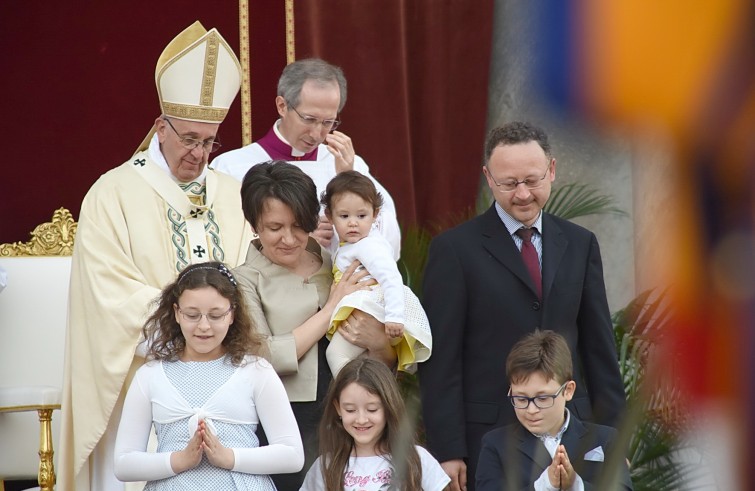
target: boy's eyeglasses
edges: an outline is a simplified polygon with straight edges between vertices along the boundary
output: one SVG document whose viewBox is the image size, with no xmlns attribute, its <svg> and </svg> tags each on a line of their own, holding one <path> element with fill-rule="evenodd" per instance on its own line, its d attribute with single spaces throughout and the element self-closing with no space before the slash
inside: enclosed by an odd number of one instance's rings
<svg viewBox="0 0 755 491">
<path fill-rule="evenodd" d="M 538 409 L 546 409 L 551 407 L 555 404 L 555 400 L 562 392 L 568 383 L 568 381 L 561 386 L 555 394 L 551 395 L 539 395 L 534 397 L 518 396 L 511 396 L 511 389 L 509 389 L 508 397 L 515 409 L 524 409 L 528 408 L 530 403 L 533 403 Z"/>
</svg>

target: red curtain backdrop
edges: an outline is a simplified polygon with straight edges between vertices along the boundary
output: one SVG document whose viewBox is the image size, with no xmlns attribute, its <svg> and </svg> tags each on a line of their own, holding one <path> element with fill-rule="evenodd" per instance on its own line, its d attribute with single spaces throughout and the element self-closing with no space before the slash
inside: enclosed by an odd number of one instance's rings
<svg viewBox="0 0 755 491">
<path fill-rule="evenodd" d="M 161 51 L 172 38 L 195 20 L 200 20 L 207 29 L 216 27 L 238 54 L 239 44 L 238 2 L 207 3 L 191 0 L 131 1 L 115 0 L 106 2 L 55 2 L 51 1 L 5 2 L 0 15 L 0 90 L 4 95 L 0 131 L 5 140 L 2 178 L 3 198 L 0 202 L 0 243 L 28 240 L 30 231 L 38 224 L 50 220 L 55 209 L 65 206 L 78 218 L 80 204 L 87 190 L 101 174 L 127 160 L 147 133 L 160 111 L 154 81 L 154 68 Z M 275 88 L 280 71 L 285 64 L 285 14 L 282 1 L 249 0 L 250 48 L 253 138 L 262 136 L 276 116 L 274 106 Z M 240 96 L 235 102 L 219 133 L 224 151 L 241 145 Z"/>
<path fill-rule="evenodd" d="M 296 58 L 320 57 L 343 68 L 348 82 L 348 101 L 341 116 L 342 130 L 352 138 L 357 152 L 366 160 L 372 172 L 387 188 L 396 202 L 400 222 L 424 224 L 441 220 L 474 205 L 479 180 L 486 121 L 493 10 L 493 0 L 307 0 L 295 2 Z"/>
<path fill-rule="evenodd" d="M 99 176 L 129 158 L 160 112 L 154 82 L 154 66 L 164 46 L 184 28 L 199 19 L 207 29 L 217 27 L 235 51 L 239 49 L 238 2 L 204 3 L 192 0 L 132 1 L 116 0 L 108 2 L 80 2 L 75 6 L 61 1 L 7 2 L 0 16 L 0 90 L 5 94 L 0 129 L 6 141 L 0 210 L 0 243 L 29 240 L 29 232 L 39 223 L 49 221 L 55 208 L 66 207 L 78 218 L 80 204 L 87 190 Z M 394 196 L 402 224 L 431 221 L 474 204 L 485 124 L 492 13 L 492 0 L 467 1 L 463 0 L 300 0 L 295 2 L 297 58 L 317 55 L 343 67 L 351 86 L 342 126 L 355 141 L 356 148 Z M 286 62 L 284 1 L 249 0 L 249 21 L 253 139 L 264 135 L 276 117 L 274 102 L 277 79 Z M 241 146 L 240 96 L 232 107 L 220 133 L 224 151 Z"/>
</svg>

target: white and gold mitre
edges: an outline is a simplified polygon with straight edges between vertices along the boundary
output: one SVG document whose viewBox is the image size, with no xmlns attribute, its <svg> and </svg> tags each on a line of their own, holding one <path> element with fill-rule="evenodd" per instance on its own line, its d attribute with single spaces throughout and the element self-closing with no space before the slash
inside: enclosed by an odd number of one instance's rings
<svg viewBox="0 0 755 491">
<path fill-rule="evenodd" d="M 185 120 L 209 123 L 221 123 L 225 118 L 231 105 L 239 90 L 241 82 L 241 66 L 236 56 L 225 40 L 215 28 L 207 32 L 200 22 L 196 21 L 173 39 L 165 48 L 158 60 L 155 73 L 155 78 L 162 111 L 167 116 Z"/>
</svg>

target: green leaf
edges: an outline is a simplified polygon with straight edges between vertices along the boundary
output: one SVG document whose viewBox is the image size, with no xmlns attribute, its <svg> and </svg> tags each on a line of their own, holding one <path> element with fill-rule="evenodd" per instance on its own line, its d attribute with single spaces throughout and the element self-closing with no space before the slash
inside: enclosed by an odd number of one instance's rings
<svg viewBox="0 0 755 491">
<path fill-rule="evenodd" d="M 554 189 L 543 210 L 567 220 L 579 217 L 595 214 L 613 214 L 621 216 L 627 216 L 627 213 L 615 206 L 613 196 L 599 194 L 597 190 L 590 188 L 585 184 L 574 183 L 570 183 Z"/>
</svg>

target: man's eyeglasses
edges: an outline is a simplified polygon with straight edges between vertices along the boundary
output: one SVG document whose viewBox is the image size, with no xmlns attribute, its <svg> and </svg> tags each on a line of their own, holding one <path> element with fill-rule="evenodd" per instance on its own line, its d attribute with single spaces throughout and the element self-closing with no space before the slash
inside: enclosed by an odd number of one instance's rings
<svg viewBox="0 0 755 491">
<path fill-rule="evenodd" d="M 229 313 L 234 309 L 232 305 L 228 310 L 222 313 L 213 313 L 213 312 L 204 314 L 200 312 L 192 311 L 186 312 L 179 308 L 178 310 L 185 322 L 191 325 L 196 325 L 200 323 L 203 316 L 207 318 L 208 323 L 213 326 L 221 324 Z"/>
<path fill-rule="evenodd" d="M 569 382 L 567 380 L 554 395 L 539 395 L 534 397 L 518 396 L 511 396 L 511 389 L 509 389 L 508 397 L 515 409 L 527 409 L 532 402 L 538 409 L 546 409 L 551 407 L 555 404 L 555 400 L 561 393 Z"/>
<path fill-rule="evenodd" d="M 193 150 L 199 146 L 202 146 L 203 150 L 209 153 L 212 153 L 216 151 L 222 146 L 220 142 L 214 139 L 202 140 L 181 136 L 172 124 L 168 118 L 163 118 L 177 135 L 181 144 L 188 150 Z"/>
<path fill-rule="evenodd" d="M 488 167 L 488 175 L 496 186 L 499 191 L 504 192 L 514 192 L 520 184 L 524 184 L 530 190 L 538 188 L 542 186 L 551 166 L 551 160 L 545 172 L 541 178 L 532 177 L 528 177 L 520 181 L 512 178 L 499 183 L 491 174 Z"/>
<path fill-rule="evenodd" d="M 341 121 L 337 119 L 319 119 L 312 116 L 302 114 L 294 107 L 287 101 L 286 102 L 287 106 L 295 112 L 303 123 L 308 126 L 312 127 L 316 126 L 320 124 L 328 131 L 332 131 L 336 129 L 341 123 Z"/>
</svg>

